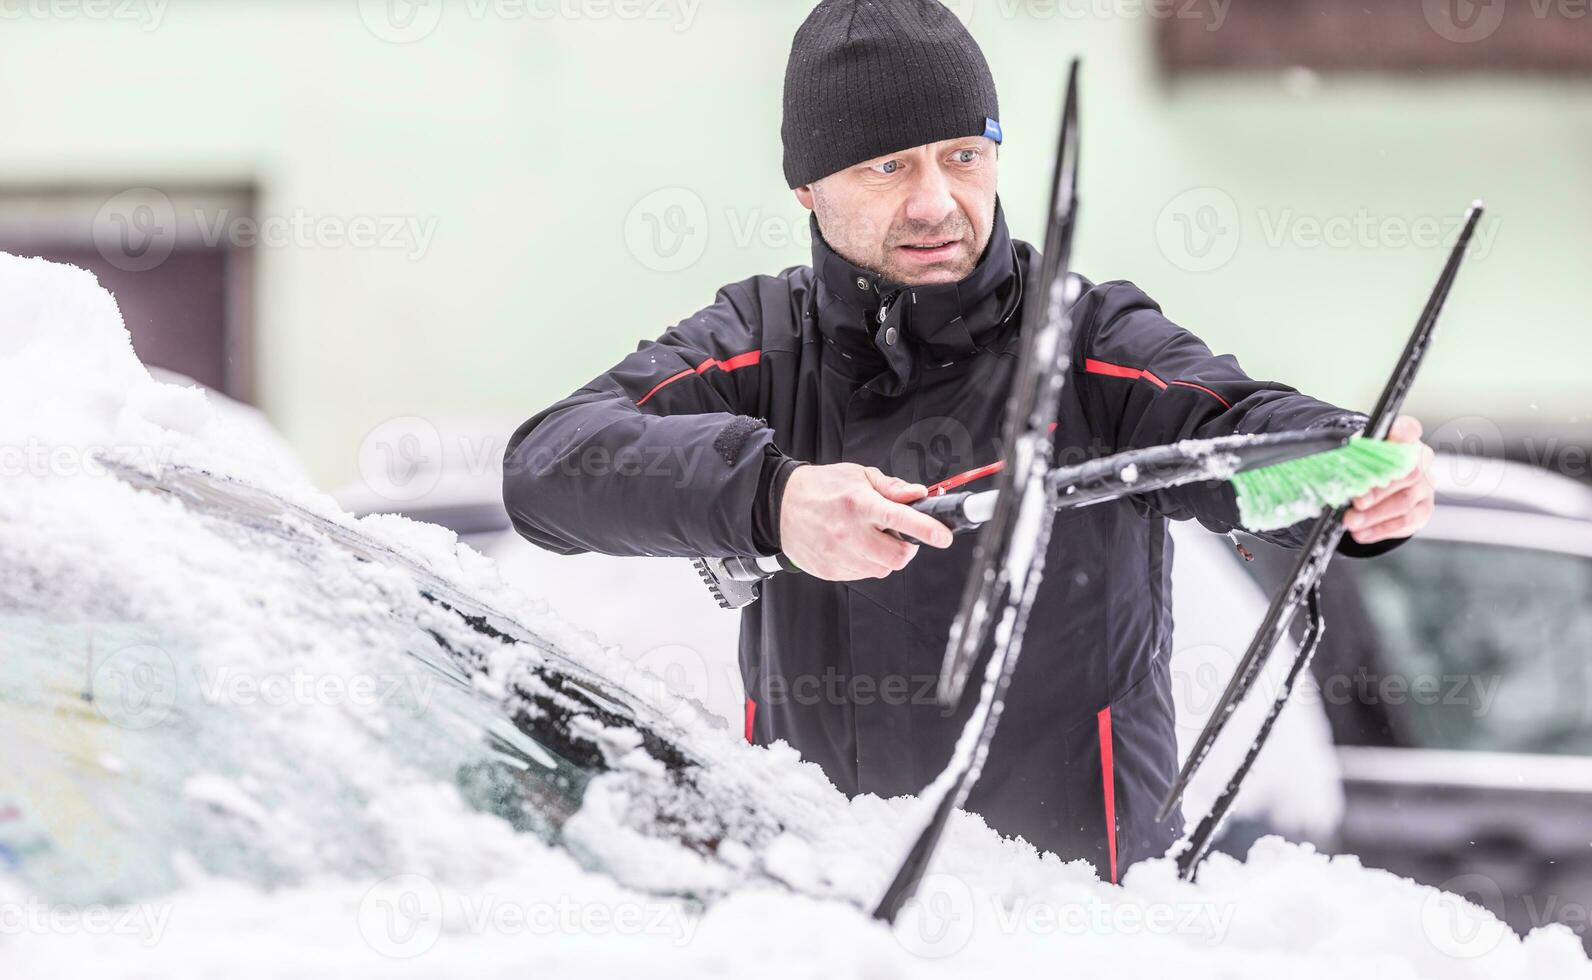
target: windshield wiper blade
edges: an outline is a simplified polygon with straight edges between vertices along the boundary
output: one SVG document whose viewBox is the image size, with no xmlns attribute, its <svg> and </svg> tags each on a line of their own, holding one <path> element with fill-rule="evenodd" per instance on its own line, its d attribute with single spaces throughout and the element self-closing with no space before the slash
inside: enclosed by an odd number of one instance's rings
<svg viewBox="0 0 1592 980">
<path fill-rule="evenodd" d="M 1062 106 L 1044 246 L 1034 293 L 1027 299 L 1022 322 L 1022 349 L 1007 406 L 1004 434 L 1008 462 L 998 474 L 993 515 L 982 531 L 958 615 L 953 623 L 940 678 L 940 698 L 945 704 L 958 700 L 977 655 L 993 626 L 993 612 L 999 603 L 1009 624 L 992 654 L 978 702 L 961 734 L 947 767 L 922 796 L 935 800 L 932 813 L 876 907 L 874 917 L 892 922 L 919 886 L 951 812 L 961 806 L 977 779 L 1001 713 L 999 708 L 1020 650 L 1026 615 L 1041 573 L 1054 512 L 1053 499 L 1045 483 L 1052 453 L 1051 432 L 1070 359 L 1072 332 L 1070 309 L 1078 287 L 1068 271 L 1078 203 L 1077 190 L 1079 151 L 1077 108 L 1079 60 L 1072 60 Z M 1014 560 L 1013 545 L 1030 549 L 1027 560 Z M 1020 526 L 1031 540 L 1015 541 Z"/>
<path fill-rule="evenodd" d="M 1177 859 L 1182 877 L 1191 879 L 1213 840 L 1217 830 L 1302 671 L 1312 657 L 1323 630 L 1316 589 L 1345 532 L 1343 521 L 1347 505 L 1327 510 L 1312 527 L 1289 574 L 1274 595 L 1265 617 L 1156 813 L 1157 822 L 1167 820 L 1193 778 L 1302 604 L 1311 606 L 1309 628 L 1283 686 L 1248 753 L 1211 810 L 1199 824 Z M 1484 208 L 1479 201 L 1471 205 L 1460 234 L 1364 429 L 1366 438 L 1385 439 L 1400 412 L 1426 354 L 1440 314 Z"/>
</svg>

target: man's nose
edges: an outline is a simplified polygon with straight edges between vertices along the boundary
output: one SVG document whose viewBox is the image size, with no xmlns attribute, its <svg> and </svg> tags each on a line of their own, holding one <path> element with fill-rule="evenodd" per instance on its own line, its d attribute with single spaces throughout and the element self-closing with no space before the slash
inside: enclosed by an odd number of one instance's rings
<svg viewBox="0 0 1592 980">
<path fill-rule="evenodd" d="M 957 206 L 951 194 L 951 187 L 947 175 L 937 166 L 920 167 L 905 202 L 905 218 L 915 224 L 923 224 L 937 228 L 954 212 Z"/>
</svg>

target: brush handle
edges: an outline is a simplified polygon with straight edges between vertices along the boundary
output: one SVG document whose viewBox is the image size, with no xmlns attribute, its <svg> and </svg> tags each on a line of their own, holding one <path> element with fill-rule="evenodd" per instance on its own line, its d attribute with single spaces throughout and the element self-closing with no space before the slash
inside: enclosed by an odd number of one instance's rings
<svg viewBox="0 0 1592 980">
<path fill-rule="evenodd" d="M 994 491 L 985 491 L 979 493 L 965 492 L 951 493 L 925 497 L 908 505 L 913 509 L 934 518 L 951 530 L 953 535 L 976 529 L 988 518 L 989 507 L 984 505 L 993 500 Z M 886 532 L 897 538 L 910 544 L 919 545 L 923 543 L 912 536 L 892 529 Z"/>
<path fill-rule="evenodd" d="M 1126 496 L 1149 493 L 1190 483 L 1216 479 L 1326 452 L 1347 445 L 1352 433 L 1345 429 L 1325 429 L 1231 436 L 1128 451 L 1055 470 L 1047 478 L 1059 509 L 1074 509 Z"/>
</svg>

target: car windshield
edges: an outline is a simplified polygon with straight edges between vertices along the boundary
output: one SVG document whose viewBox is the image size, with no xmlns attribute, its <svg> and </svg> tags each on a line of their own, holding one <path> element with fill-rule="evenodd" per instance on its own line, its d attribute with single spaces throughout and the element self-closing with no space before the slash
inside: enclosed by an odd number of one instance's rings
<svg viewBox="0 0 1592 980">
<path fill-rule="evenodd" d="M 355 871 L 375 858 L 359 795 L 331 791 L 308 798 L 290 782 L 293 771 L 318 768 L 311 760 L 294 759 L 269 774 L 254 753 L 249 726 L 239 725 L 238 707 L 267 725 L 296 703 L 346 704 L 383 732 L 383 747 L 418 770 L 456 786 L 463 799 L 551 842 L 578 803 L 591 773 L 515 726 L 442 657 L 434 639 L 415 628 L 391 637 L 409 657 L 385 670 L 348 676 L 287 670 L 278 673 L 208 667 L 190 642 L 150 624 L 122 621 L 75 623 L 42 617 L 12 617 L 0 622 L 0 643 L 8 653 L 0 665 L 0 735 L 14 754 L 3 779 L 0 809 L 11 819 L 5 847 L 14 871 L 58 901 L 126 901 L 179 886 L 178 862 L 190 857 L 207 870 L 274 886 L 297 880 L 292 837 L 313 820 L 317 840 L 335 844 L 324 858 L 340 870 Z"/>
<path fill-rule="evenodd" d="M 437 843 L 393 838 L 428 807 L 474 810 L 504 818 L 514 830 L 568 850 L 582 863 L 646 888 L 645 869 L 633 865 L 639 841 L 703 861 L 716 873 L 672 880 L 709 891 L 729 881 L 718 859 L 722 843 L 756 847 L 780 829 L 719 774 L 704 774 L 661 712 L 561 656 L 558 648 L 370 536 L 243 483 L 171 466 L 155 478 L 133 469 L 111 469 L 126 487 L 130 512 L 160 527 L 161 555 L 133 535 L 126 550 L 75 554 L 71 531 L 60 528 L 45 548 L 14 534 L 0 591 L 0 737 L 9 748 L 0 780 L 0 862 L 52 902 L 126 902 L 173 889 L 200 875 L 239 878 L 266 886 L 296 883 L 313 874 L 369 874 L 392 864 L 394 852 Z M 595 779 L 624 806 L 583 807 Z M 523 666 L 515 673 L 489 669 L 507 656 Z M 56 561 L 73 562 L 74 575 L 61 575 Z"/>
<path fill-rule="evenodd" d="M 1411 741 L 1422 747 L 1500 751 L 1580 754 L 1592 752 L 1592 558 L 1552 551 L 1424 538 L 1418 538 L 1364 566 L 1361 593 L 1380 632 L 1390 676 L 1375 680 L 1375 695 L 1409 726 Z"/>
</svg>

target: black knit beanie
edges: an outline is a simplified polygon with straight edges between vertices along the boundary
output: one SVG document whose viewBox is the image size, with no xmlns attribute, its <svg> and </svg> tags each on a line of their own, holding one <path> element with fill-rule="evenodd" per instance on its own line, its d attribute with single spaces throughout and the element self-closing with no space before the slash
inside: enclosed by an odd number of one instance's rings
<svg viewBox="0 0 1592 980">
<path fill-rule="evenodd" d="M 793 41 L 784 84 L 782 133 L 785 177 L 792 189 L 872 158 L 941 140 L 983 135 L 1001 141 L 995 82 L 979 47 L 955 15 L 937 0 L 822 0 L 799 28 Z"/>
</svg>

